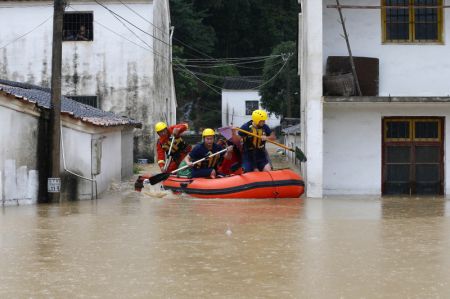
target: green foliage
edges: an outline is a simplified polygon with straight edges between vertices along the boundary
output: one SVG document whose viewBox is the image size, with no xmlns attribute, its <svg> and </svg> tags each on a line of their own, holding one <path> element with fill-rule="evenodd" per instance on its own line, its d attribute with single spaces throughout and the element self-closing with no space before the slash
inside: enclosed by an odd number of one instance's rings
<svg viewBox="0 0 450 299">
<path fill-rule="evenodd" d="M 202 10 L 196 10 L 193 5 L 192 1 L 184 0 L 170 0 L 171 19 L 171 23 L 175 28 L 174 36 L 175 36 L 174 44 L 183 47 L 187 44 L 206 53 L 211 53 L 213 52 L 216 39 L 214 28 L 208 25 L 204 24 L 203 19 L 207 16 L 207 12 Z M 197 55 L 199 54 L 193 50 L 188 48 L 185 52 L 188 55 L 194 53 Z M 178 36 L 183 43 L 176 40 Z"/>
<path fill-rule="evenodd" d="M 188 61 L 188 59 L 207 59 L 213 57 L 244 57 L 269 55 L 274 46 L 286 40 L 295 40 L 297 36 L 297 30 L 298 4 L 297 0 L 280 0 L 274 1 L 258 0 L 170 0 L 171 16 L 172 25 L 175 25 L 173 54 L 174 60 L 174 75 L 178 106 L 177 114 L 180 120 L 189 121 L 193 128 L 198 130 L 205 127 L 216 127 L 221 125 L 221 99 L 220 92 L 225 76 L 253 75 L 260 76 L 264 66 L 264 62 L 238 67 L 230 64 L 217 62 L 214 68 L 204 66 L 198 67 L 192 66 L 202 64 Z"/>
<path fill-rule="evenodd" d="M 280 65 L 276 63 L 278 58 L 273 58 L 266 61 L 263 72 L 263 81 L 268 83 L 261 87 L 260 91 L 261 99 L 261 103 L 264 108 L 273 113 L 287 117 L 299 117 L 300 113 L 300 81 L 298 76 L 297 49 L 296 42 L 288 41 L 277 45 L 272 52 L 272 55 L 282 55 L 283 60 L 287 60 L 280 73 Z"/>
<path fill-rule="evenodd" d="M 139 164 L 134 164 L 133 167 L 133 172 L 134 174 L 138 174 L 145 169 L 142 168 L 144 167 L 137 165 Z"/>
</svg>

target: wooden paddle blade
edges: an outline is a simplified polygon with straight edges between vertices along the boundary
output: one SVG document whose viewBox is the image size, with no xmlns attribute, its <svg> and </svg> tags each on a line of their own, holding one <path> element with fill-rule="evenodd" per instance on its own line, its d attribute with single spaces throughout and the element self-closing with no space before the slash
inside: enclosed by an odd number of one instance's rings
<svg viewBox="0 0 450 299">
<path fill-rule="evenodd" d="M 136 181 L 134 187 L 135 187 L 135 191 L 140 192 L 141 192 L 142 188 L 144 188 L 143 180 L 139 175 L 139 177 Z"/>
<path fill-rule="evenodd" d="M 149 178 L 149 181 L 151 185 L 154 185 L 158 183 L 167 179 L 171 174 L 169 173 L 162 173 L 155 175 Z"/>
<path fill-rule="evenodd" d="M 220 127 L 222 128 L 218 128 L 218 132 L 228 140 L 232 138 L 233 134 L 232 129 L 232 127 Z"/>
<path fill-rule="evenodd" d="M 297 159 L 301 162 L 306 162 L 307 160 L 306 156 L 303 152 L 302 150 L 297 147 L 295 149 L 295 154 Z"/>
</svg>

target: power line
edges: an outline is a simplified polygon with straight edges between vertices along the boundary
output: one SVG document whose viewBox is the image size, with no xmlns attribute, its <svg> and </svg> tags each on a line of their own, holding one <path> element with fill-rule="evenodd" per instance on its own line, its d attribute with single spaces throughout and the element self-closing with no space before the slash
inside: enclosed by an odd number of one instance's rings
<svg viewBox="0 0 450 299">
<path fill-rule="evenodd" d="M 183 59 L 190 62 L 216 62 L 217 60 L 222 61 L 230 61 L 249 60 L 268 59 L 282 56 L 280 55 L 270 55 L 266 56 L 262 56 L 244 57 L 234 57 L 224 58 L 204 59 Z"/>
<path fill-rule="evenodd" d="M 217 64 L 213 65 L 190 64 L 185 64 L 186 67 L 201 68 L 220 68 L 224 66 L 225 65 L 237 66 L 237 67 L 241 66 L 243 68 L 250 68 L 242 65 L 244 65 L 258 63 L 264 62 L 267 60 L 271 59 L 273 58 L 269 58 L 267 59 L 263 59 L 251 61 L 236 62 L 232 62 L 230 63 L 218 61 Z"/>
<path fill-rule="evenodd" d="M 153 53 L 150 49 L 147 48 L 142 46 L 143 45 L 138 44 L 135 42 L 122 35 L 111 29 L 107 26 L 99 22 L 94 20 L 94 24 L 95 23 L 99 25 L 110 32 L 131 43 L 145 50 L 149 51 Z M 68 7 L 69 7 L 75 11 L 79 11 L 73 7 L 74 6 L 68 5 Z"/>
<path fill-rule="evenodd" d="M 155 39 L 169 46 L 171 46 L 170 44 L 158 38 L 144 30 L 131 22 L 117 13 L 112 10 L 102 3 L 96 0 L 93 1 L 95 2 L 107 10 L 111 13 L 115 15 L 123 20 L 129 24 L 145 34 L 150 36 Z"/>
<path fill-rule="evenodd" d="M 148 48 L 143 46 L 133 41 L 122 35 L 111 29 L 107 26 L 99 22 L 94 20 L 94 24 L 95 23 L 101 26 L 112 33 L 133 44 L 145 50 L 150 52 L 155 55 L 162 57 L 162 58 L 168 60 L 170 64 L 171 63 L 170 59 L 167 57 L 154 51 L 154 49 L 144 41 L 133 31 L 127 26 L 122 22 L 121 23 L 122 25 L 130 31 L 142 42 L 147 46 L 150 48 Z M 70 5 L 67 6 L 69 7 L 75 11 L 79 11 Z M 112 15 L 115 17 L 114 13 Z"/>
<path fill-rule="evenodd" d="M 0 47 L 0 49 L 6 48 L 9 45 L 24 37 L 37 29 L 44 24 L 50 19 L 53 17 L 53 14 L 50 16 L 41 23 L 35 27 L 31 30 L 20 36 L 12 40 L 4 45 Z"/>
<path fill-rule="evenodd" d="M 156 52 L 152 46 L 151 46 L 132 30 L 118 17 L 110 11 L 109 11 L 112 16 L 116 19 L 129 31 L 138 39 L 150 49 L 156 54 Z"/>
<path fill-rule="evenodd" d="M 181 65 L 180 64 L 181 68 L 177 67 L 175 68 L 185 73 L 187 73 L 189 74 L 196 79 L 201 82 L 217 94 L 221 95 L 221 92 L 217 91 L 219 90 L 223 89 L 222 88 L 213 84 L 211 84 L 201 79 L 188 69 Z M 218 90 L 214 89 L 217 88 Z"/>
<path fill-rule="evenodd" d="M 164 34 L 167 34 L 164 30 L 159 27 L 155 25 L 140 14 L 133 9 L 128 5 L 122 1 L 120 0 L 119 1 L 119 2 L 142 19 Z"/>
</svg>

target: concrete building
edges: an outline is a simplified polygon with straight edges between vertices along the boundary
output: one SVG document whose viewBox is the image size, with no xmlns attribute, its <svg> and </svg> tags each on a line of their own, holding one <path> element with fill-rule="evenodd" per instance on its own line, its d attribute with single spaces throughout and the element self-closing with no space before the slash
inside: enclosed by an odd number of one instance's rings
<svg viewBox="0 0 450 299">
<path fill-rule="evenodd" d="M 399 1 L 381 0 L 341 0 L 346 25 L 363 96 L 356 93 L 345 40 L 341 37 L 342 31 L 335 0 L 302 0 L 299 22 L 299 68 L 301 77 L 302 145 L 309 159 L 303 167 L 308 197 L 319 197 L 329 194 L 428 194 L 437 195 L 450 193 L 450 180 L 446 179 L 450 158 L 445 152 L 449 145 L 450 87 L 447 78 L 450 73 L 449 39 L 450 23 L 444 21 L 450 17 L 450 10 L 442 7 L 444 0 L 422 1 L 420 5 L 431 5 L 435 7 L 422 8 L 414 6 L 415 1 L 403 1 L 405 7 L 398 7 Z M 345 5 L 351 5 L 354 9 L 346 9 Z M 339 84 L 342 88 L 340 92 L 335 88 Z"/>
<path fill-rule="evenodd" d="M 134 141 L 135 158 L 153 158 L 155 136 L 152 124 L 163 119 L 173 124 L 176 119 L 176 104 L 171 65 L 170 17 L 168 0 L 128 0 L 120 1 L 104 0 L 99 4 L 94 1 L 76 1 L 70 1 L 66 9 L 63 32 L 62 93 L 77 100 L 114 113 L 136 119 L 143 123 L 143 129 L 135 132 Z M 0 1 L 0 79 L 24 82 L 46 87 L 50 87 L 51 69 L 52 23 L 53 1 L 46 0 L 26 1 Z"/>
<path fill-rule="evenodd" d="M 63 97 L 61 111 L 62 130 L 61 165 L 61 199 L 66 200 L 85 199 L 95 197 L 96 193 L 102 193 L 114 182 L 119 183 L 121 179 L 128 178 L 133 174 L 133 129 L 142 125 L 137 121 L 95 108 Z M 46 193 L 46 177 L 44 173 L 48 172 L 49 150 L 46 141 L 48 134 L 48 117 L 50 101 L 50 89 L 0 79 L 0 203 L 4 204 L 29 203 L 34 203 Z"/>
<path fill-rule="evenodd" d="M 257 109 L 263 109 L 260 103 L 261 97 L 257 88 L 262 82 L 259 78 L 249 77 L 242 77 L 240 78 L 226 78 L 222 90 L 222 126 L 240 126 L 251 119 L 252 112 Z M 267 122 L 269 127 L 274 128 L 280 125 L 280 118 L 272 114 L 271 114 Z"/>
</svg>

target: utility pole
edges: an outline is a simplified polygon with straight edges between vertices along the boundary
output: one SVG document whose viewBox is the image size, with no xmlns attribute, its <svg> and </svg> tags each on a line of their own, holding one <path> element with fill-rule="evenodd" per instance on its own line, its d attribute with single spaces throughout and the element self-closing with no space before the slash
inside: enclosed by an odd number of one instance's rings
<svg viewBox="0 0 450 299">
<path fill-rule="evenodd" d="M 60 189 L 61 185 L 60 174 L 60 154 L 61 132 L 61 121 L 60 117 L 61 113 L 61 76 L 62 54 L 62 42 L 63 20 L 65 5 L 65 0 L 54 0 L 53 31 L 52 58 L 51 97 L 50 120 L 50 138 L 51 167 L 50 176 L 48 179 L 48 185 L 47 189 L 49 196 L 51 202 L 60 202 Z"/>
</svg>

